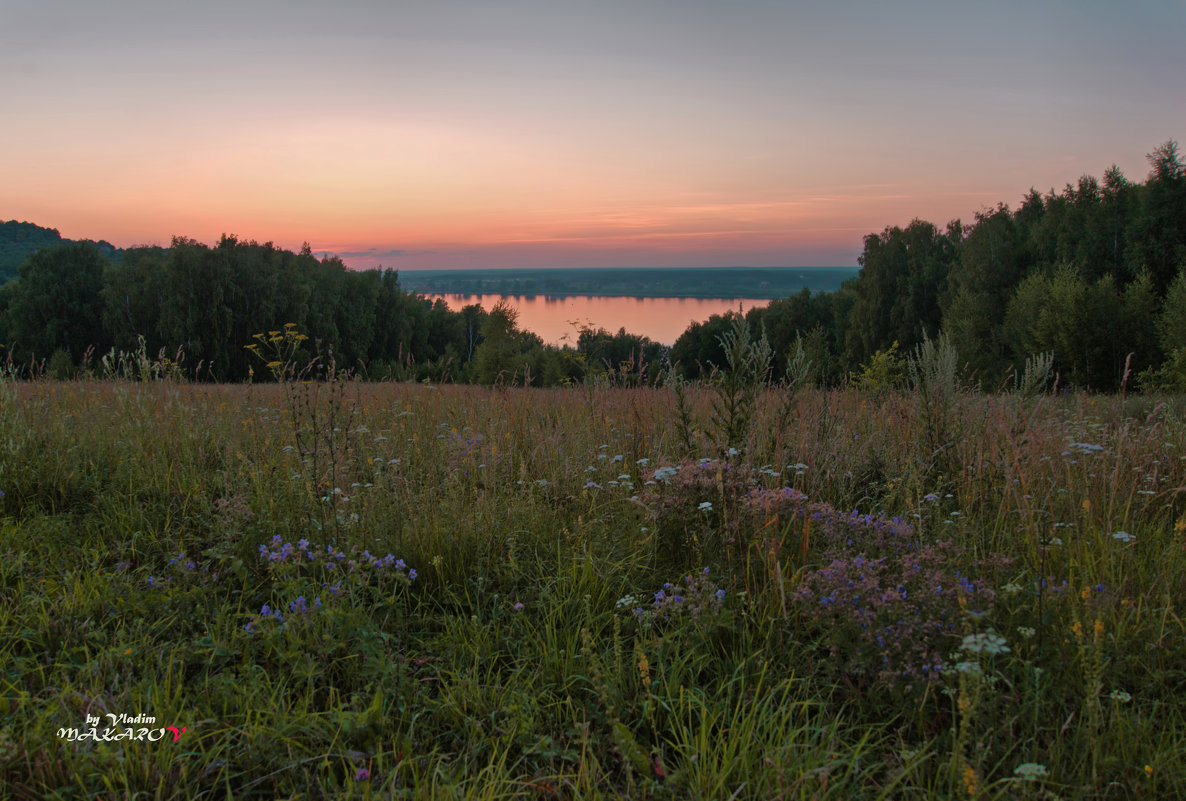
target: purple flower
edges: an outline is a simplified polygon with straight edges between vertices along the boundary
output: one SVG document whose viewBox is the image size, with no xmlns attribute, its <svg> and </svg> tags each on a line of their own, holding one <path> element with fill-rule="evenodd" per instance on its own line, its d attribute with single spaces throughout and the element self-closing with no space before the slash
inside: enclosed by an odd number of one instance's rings
<svg viewBox="0 0 1186 801">
<path fill-rule="evenodd" d="M 516 602 L 512 607 L 513 611 L 517 612 L 521 612 L 524 608 L 524 604 L 520 602 Z"/>
<path fill-rule="evenodd" d="M 359 768 L 356 773 L 355 780 L 358 781 L 367 781 L 370 777 L 370 773 L 368 769 L 364 768 Z"/>
</svg>

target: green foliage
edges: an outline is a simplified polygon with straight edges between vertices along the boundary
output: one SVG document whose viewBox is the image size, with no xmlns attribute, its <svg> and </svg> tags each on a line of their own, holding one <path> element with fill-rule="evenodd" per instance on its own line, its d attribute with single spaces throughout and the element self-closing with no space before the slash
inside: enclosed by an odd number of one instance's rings
<svg viewBox="0 0 1186 801">
<path fill-rule="evenodd" d="M 540 376 L 540 352 L 543 346 L 535 335 L 519 330 L 517 323 L 518 312 L 506 302 L 500 302 L 490 311 L 481 328 L 482 343 L 474 351 L 474 379 L 479 383 L 489 385 L 499 384 L 512 385 L 519 383 L 529 385 Z"/>
<path fill-rule="evenodd" d="M 755 405 L 759 392 L 766 386 L 774 356 L 764 332 L 759 338 L 755 338 L 745 317 L 739 314 L 732 317 L 732 327 L 720 337 L 720 346 L 725 356 L 725 366 L 714 373 L 710 382 L 716 396 L 712 405 L 711 423 L 714 428 L 718 449 L 732 453 L 744 453 L 752 425 Z"/>
<path fill-rule="evenodd" d="M 895 340 L 888 349 L 877 351 L 861 369 L 854 382 L 857 387 L 864 391 L 880 396 L 902 384 L 905 373 L 905 363 L 899 352 L 899 343 Z"/>
<path fill-rule="evenodd" d="M 52 378 L 59 380 L 67 380 L 75 377 L 76 373 L 76 368 L 68 353 L 64 349 L 59 348 L 52 354 L 46 367 L 47 375 Z"/>
<path fill-rule="evenodd" d="M 1147 391 L 1174 394 L 1186 394 L 1186 346 L 1171 351 L 1168 357 L 1159 368 L 1149 368 L 1140 374 L 1140 386 Z"/>
<path fill-rule="evenodd" d="M 1171 284 L 1166 294 L 1160 314 L 1157 319 L 1156 326 L 1160 345 L 1164 352 L 1168 354 L 1180 348 L 1186 347 L 1186 266 L 1184 266 Z"/>
<path fill-rule="evenodd" d="M 4 317 L 10 351 L 46 358 L 60 348 L 76 365 L 88 348 L 105 350 L 109 341 L 101 323 L 101 290 L 106 260 L 97 248 L 90 244 L 63 244 L 38 251 L 22 264 L 19 279 L 6 290 Z"/>
<path fill-rule="evenodd" d="M 138 339 L 136 349 L 128 351 L 112 349 L 100 359 L 102 378 L 144 382 L 163 380 L 182 380 L 184 376 L 183 371 L 184 353 L 179 351 L 174 359 L 167 358 L 162 347 L 155 358 L 149 356 L 145 339 L 141 335 Z"/>
<path fill-rule="evenodd" d="M 1027 356 L 1024 366 L 1019 378 L 1015 382 L 1015 392 L 1022 397 L 1032 397 L 1044 393 L 1047 389 L 1054 374 L 1054 355 L 1051 350 L 1043 353 Z"/>
<path fill-rule="evenodd" d="M 854 363 L 861 363 L 896 340 L 910 350 L 921 334 L 930 335 L 937 333 L 941 320 L 939 303 L 948 281 L 948 275 L 956 258 L 961 230 L 955 225 L 943 234 L 933 224 L 915 219 L 907 228 L 889 227 L 878 235 L 866 235 L 860 262 L 862 268 L 860 278 L 853 285 L 854 298 L 845 345 L 848 358 Z"/>
</svg>

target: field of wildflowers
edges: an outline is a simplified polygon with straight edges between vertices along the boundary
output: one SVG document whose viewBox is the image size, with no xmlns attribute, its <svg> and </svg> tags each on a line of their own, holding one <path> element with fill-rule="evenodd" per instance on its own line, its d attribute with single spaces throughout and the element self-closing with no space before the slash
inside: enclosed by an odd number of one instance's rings
<svg viewBox="0 0 1186 801">
<path fill-rule="evenodd" d="M 356 382 L 337 375 L 322 381 L 223 386 L 160 381 L 0 382 L 0 796 L 7 798 L 306 798 L 1037 799 L 1186 798 L 1186 414 L 1180 399 L 958 393 L 945 398 L 939 430 L 933 401 L 910 391 L 763 390 L 726 441 L 714 436 L 713 390 L 696 384 L 670 388 L 505 389 Z"/>
</svg>

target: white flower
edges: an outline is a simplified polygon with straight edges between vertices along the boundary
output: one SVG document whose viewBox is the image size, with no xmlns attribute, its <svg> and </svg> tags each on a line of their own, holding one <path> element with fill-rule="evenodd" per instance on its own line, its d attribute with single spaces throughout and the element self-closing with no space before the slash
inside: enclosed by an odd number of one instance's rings
<svg viewBox="0 0 1186 801">
<path fill-rule="evenodd" d="M 993 631 L 965 636 L 959 650 L 974 653 L 987 653 L 991 655 L 1010 652 L 1011 650 L 1007 645 L 1005 639 Z"/>
<path fill-rule="evenodd" d="M 626 595 L 618 600 L 616 603 L 616 608 L 630 608 L 638 605 L 637 601 L 633 595 Z"/>
<path fill-rule="evenodd" d="M 700 502 L 698 509 L 701 511 L 709 511 L 713 509 L 712 502 L 706 501 L 701 503 Z"/>
<path fill-rule="evenodd" d="M 662 466 L 655 470 L 653 478 L 657 481 L 667 481 L 671 478 L 677 475 L 680 471 L 679 467 Z"/>
<path fill-rule="evenodd" d="M 1023 763 L 1014 769 L 1014 774 L 1019 777 L 1026 779 L 1033 779 L 1042 776 L 1047 775 L 1047 768 L 1043 765 L 1039 763 Z"/>
</svg>

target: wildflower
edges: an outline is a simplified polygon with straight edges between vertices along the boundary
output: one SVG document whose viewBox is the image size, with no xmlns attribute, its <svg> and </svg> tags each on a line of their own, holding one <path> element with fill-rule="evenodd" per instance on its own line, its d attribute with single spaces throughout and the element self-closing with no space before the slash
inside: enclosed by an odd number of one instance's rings
<svg viewBox="0 0 1186 801">
<path fill-rule="evenodd" d="M 967 792 L 969 796 L 976 797 L 979 792 L 979 788 L 978 784 L 979 780 L 975 771 L 970 765 L 966 765 L 964 769 L 963 778 Z"/>
<path fill-rule="evenodd" d="M 355 780 L 358 781 L 365 781 L 369 779 L 370 775 L 369 771 L 365 768 L 359 768 L 356 773 Z"/>
<path fill-rule="evenodd" d="M 1004 638 L 991 631 L 989 632 L 966 636 L 959 650 L 975 653 L 986 653 L 992 655 L 1011 652 Z"/>
<path fill-rule="evenodd" d="M 1104 625 L 1102 621 L 1098 619 L 1096 619 L 1093 626 L 1095 638 L 1097 639 L 1102 636 L 1104 632 Z"/>
<path fill-rule="evenodd" d="M 413 570 L 410 570 L 408 575 L 410 580 L 413 580 L 417 578 L 417 573 L 415 569 L 411 569 Z"/>
<path fill-rule="evenodd" d="M 1112 534 L 1113 539 L 1126 543 L 1135 541 L 1135 536 L 1125 531 L 1117 531 Z"/>
<path fill-rule="evenodd" d="M 524 608 L 524 604 L 521 602 L 517 602 L 512 607 L 513 611 L 517 612 L 521 612 Z"/>
<path fill-rule="evenodd" d="M 711 511 L 713 507 L 711 502 L 707 501 L 700 503 L 698 509 L 701 511 Z"/>
<path fill-rule="evenodd" d="M 1126 703 L 1132 700 L 1131 694 L 1123 690 L 1118 689 L 1112 691 L 1108 696 L 1119 703 Z"/>
<path fill-rule="evenodd" d="M 1048 772 L 1046 767 L 1039 763 L 1023 763 L 1014 769 L 1014 775 L 1026 779 L 1033 779 L 1042 776 L 1047 775 Z"/>
<path fill-rule="evenodd" d="M 1081 638 L 1083 634 L 1083 630 L 1080 622 L 1076 620 L 1071 628 L 1072 631 L 1076 636 Z"/>
<path fill-rule="evenodd" d="M 1152 777 L 1153 769 L 1151 765 L 1147 764 L 1143 767 L 1145 772 L 1148 777 Z"/>
<path fill-rule="evenodd" d="M 715 594 L 715 596 L 719 601 L 723 601 L 726 593 L 724 589 L 718 589 Z"/>
</svg>

